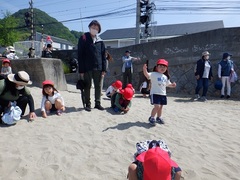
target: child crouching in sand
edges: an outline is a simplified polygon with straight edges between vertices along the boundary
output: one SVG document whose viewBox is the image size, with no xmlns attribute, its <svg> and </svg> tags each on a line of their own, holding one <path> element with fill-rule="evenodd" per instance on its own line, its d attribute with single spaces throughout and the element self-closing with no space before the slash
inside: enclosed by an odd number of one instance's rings
<svg viewBox="0 0 240 180">
<path fill-rule="evenodd" d="M 109 98 L 111 98 L 113 95 L 114 94 L 120 90 L 118 89 L 122 89 L 122 82 L 119 80 L 116 81 L 111 85 L 107 88 L 106 92 L 106 96 Z"/>
<path fill-rule="evenodd" d="M 111 106 L 115 112 L 122 112 L 126 113 L 130 110 L 131 104 L 131 100 L 134 94 L 133 90 L 130 88 L 126 87 L 125 89 L 121 89 L 120 88 L 119 93 L 116 93 L 112 96 L 111 101 Z"/>
<path fill-rule="evenodd" d="M 63 111 L 65 111 L 64 101 L 62 97 L 59 92 L 58 92 L 54 86 L 54 83 L 50 80 L 46 80 L 41 84 L 43 85 L 42 92 L 43 95 L 42 100 L 41 107 L 42 117 L 45 118 L 46 118 L 49 113 L 52 112 L 56 112 L 56 114 L 60 116 L 61 115 Z"/>
<path fill-rule="evenodd" d="M 151 104 L 155 106 L 153 108 L 151 113 L 151 117 L 150 115 L 149 120 L 150 124 L 155 125 L 156 122 L 162 124 L 164 124 L 164 122 L 161 116 L 162 115 L 162 111 L 163 105 L 167 105 L 166 88 L 166 87 L 170 87 L 174 88 L 176 87 L 176 83 L 171 83 L 169 79 L 170 79 L 170 76 L 168 70 L 168 61 L 167 61 L 164 59 L 160 59 L 157 61 L 156 70 L 155 72 L 148 73 L 147 70 L 147 66 L 145 63 L 143 67 L 143 72 L 146 78 L 151 80 L 151 91 L 150 89 Z M 157 113 L 157 117 L 155 121 L 155 116 Z"/>
</svg>

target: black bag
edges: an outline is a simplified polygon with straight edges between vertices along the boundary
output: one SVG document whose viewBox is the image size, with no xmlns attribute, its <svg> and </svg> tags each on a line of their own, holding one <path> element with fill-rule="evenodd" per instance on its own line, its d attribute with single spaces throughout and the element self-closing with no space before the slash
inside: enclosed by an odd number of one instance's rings
<svg viewBox="0 0 240 180">
<path fill-rule="evenodd" d="M 83 90 L 85 86 L 85 84 L 84 80 L 80 79 L 80 81 L 79 79 L 76 85 L 76 89 L 78 89 Z"/>
</svg>

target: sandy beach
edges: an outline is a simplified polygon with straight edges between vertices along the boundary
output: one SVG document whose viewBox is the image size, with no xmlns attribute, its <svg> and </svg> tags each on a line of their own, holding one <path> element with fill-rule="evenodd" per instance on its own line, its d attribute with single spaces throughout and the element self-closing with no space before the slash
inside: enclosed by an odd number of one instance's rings
<svg viewBox="0 0 240 180">
<path fill-rule="evenodd" d="M 187 180 L 239 180 L 240 158 L 240 122 L 239 117 L 240 107 L 240 103 L 239 99 L 225 99 L 211 98 L 206 102 L 195 102 L 191 100 L 191 96 L 178 95 L 180 96 L 168 94 L 168 105 L 163 108 L 163 117 L 166 123 L 165 125 L 157 125 L 153 128 L 147 121 L 152 108 L 148 98 L 142 98 L 140 94 L 136 94 L 132 101 L 132 107 L 128 114 L 122 115 L 114 113 L 110 108 L 110 101 L 103 94 L 102 99 L 102 105 L 107 109 L 103 112 L 93 108 L 91 112 L 84 111 L 82 104 L 79 91 L 75 89 L 75 85 L 68 84 L 68 91 L 60 91 L 66 103 L 66 112 L 62 116 L 52 115 L 45 119 L 41 117 L 40 111 L 41 95 L 41 88 L 34 87 L 30 87 L 30 89 L 35 101 L 35 106 L 38 117 L 32 122 L 28 122 L 26 116 L 14 126 L 7 127 L 3 126 L 0 127 L 1 136 L 0 141 L 0 180 L 16 180 L 20 179 L 27 180 L 122 180 L 126 179 L 128 166 L 133 160 L 133 155 L 136 151 L 135 144 L 137 142 L 149 139 L 161 139 L 165 140 L 172 152 L 172 157 L 179 165 L 182 169 L 182 179 Z M 92 92 L 92 106 L 94 106 L 94 98 Z"/>
</svg>

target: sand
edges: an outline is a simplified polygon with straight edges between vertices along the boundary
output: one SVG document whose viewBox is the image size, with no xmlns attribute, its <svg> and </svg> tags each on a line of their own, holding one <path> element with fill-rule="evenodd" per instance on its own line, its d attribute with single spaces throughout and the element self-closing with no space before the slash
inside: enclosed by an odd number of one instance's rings
<svg viewBox="0 0 240 180">
<path fill-rule="evenodd" d="M 76 90 L 74 85 L 68 84 L 68 91 L 60 91 L 66 102 L 66 112 L 62 116 L 52 115 L 45 119 L 41 117 L 40 111 L 41 95 L 41 89 L 36 87 L 30 87 L 32 93 L 34 97 L 36 110 L 38 117 L 32 122 L 28 122 L 26 116 L 14 126 L 7 127 L 3 126 L 0 127 L 1 138 L 0 139 L 0 180 L 15 180 L 20 179 L 31 180 L 126 180 L 128 166 L 132 161 L 136 142 L 151 139 L 164 139 L 168 145 L 172 152 L 172 157 L 179 165 L 182 169 L 182 179 L 189 180 L 235 180 L 239 179 L 240 159 L 240 122 L 239 117 L 240 107 L 240 103 L 238 99 L 223 99 L 211 98 L 206 102 L 195 102 L 191 100 L 191 96 L 177 95 L 168 94 L 168 105 L 163 108 L 163 117 L 166 123 L 165 125 L 157 125 L 153 127 L 149 125 L 148 120 L 152 107 L 149 102 L 149 98 L 143 98 L 138 93 L 132 100 L 133 105 L 128 114 L 122 115 L 113 113 L 110 108 L 110 101 L 102 95 L 102 105 L 107 108 L 104 112 L 93 108 L 91 112 L 84 111 L 80 98 L 80 92 Z M 92 95 L 92 106 L 94 106 L 94 99 Z"/>
</svg>

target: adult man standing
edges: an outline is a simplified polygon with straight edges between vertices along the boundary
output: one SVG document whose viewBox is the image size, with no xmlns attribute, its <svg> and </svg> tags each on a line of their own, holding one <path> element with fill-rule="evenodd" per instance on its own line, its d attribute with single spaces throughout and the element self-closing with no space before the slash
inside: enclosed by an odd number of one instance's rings
<svg viewBox="0 0 240 180">
<path fill-rule="evenodd" d="M 106 71 L 106 63 L 105 50 L 105 46 L 102 40 L 97 34 L 101 32 L 101 26 L 99 22 L 95 20 L 93 20 L 89 25 L 89 32 L 86 33 L 79 38 L 78 47 L 78 59 L 80 78 L 84 79 L 85 87 L 84 86 L 85 98 L 85 110 L 87 111 L 91 111 L 90 91 L 92 79 L 93 79 L 94 86 L 95 90 L 95 108 L 99 109 L 100 110 L 104 110 L 104 109 L 101 105 L 101 84 L 102 76 L 104 76 Z"/>
<path fill-rule="evenodd" d="M 132 78 L 133 68 L 133 64 L 132 66 L 133 61 L 140 60 L 140 58 L 137 58 L 130 56 L 131 51 L 126 49 L 125 54 L 122 58 L 123 66 L 122 65 L 123 79 L 123 88 L 125 88 L 128 83 L 132 84 Z"/>
</svg>

